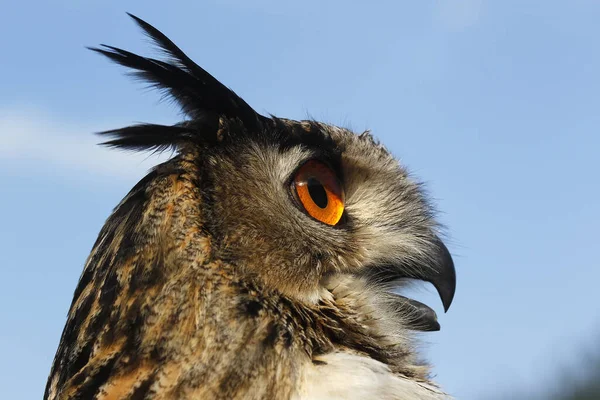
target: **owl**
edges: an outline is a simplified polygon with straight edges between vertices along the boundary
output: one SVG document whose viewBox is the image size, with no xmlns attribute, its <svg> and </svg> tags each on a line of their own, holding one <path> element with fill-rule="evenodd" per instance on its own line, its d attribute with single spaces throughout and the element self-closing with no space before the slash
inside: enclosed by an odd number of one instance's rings
<svg viewBox="0 0 600 400">
<path fill-rule="evenodd" d="M 43 397 L 50 400 L 185 399 L 443 399 L 448 397 L 430 380 L 428 366 L 421 362 L 415 346 L 415 332 L 439 330 L 435 312 L 425 305 L 396 293 L 408 278 L 433 283 L 447 311 L 455 292 L 455 269 L 450 253 L 441 240 L 434 213 L 420 187 L 392 155 L 367 132 L 361 133 L 311 120 L 299 121 L 262 115 L 190 59 L 160 31 L 134 15 L 130 16 L 165 54 L 164 59 L 146 58 L 106 44 L 92 50 L 125 67 L 175 100 L 187 118 L 174 125 L 141 124 L 103 132 L 109 147 L 139 151 L 173 149 L 173 158 L 153 168 L 116 207 L 101 230 L 79 280 Z"/>
</svg>

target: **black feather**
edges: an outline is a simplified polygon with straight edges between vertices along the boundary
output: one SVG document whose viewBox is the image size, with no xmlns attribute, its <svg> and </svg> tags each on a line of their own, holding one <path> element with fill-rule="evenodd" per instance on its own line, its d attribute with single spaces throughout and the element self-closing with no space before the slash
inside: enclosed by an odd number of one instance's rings
<svg viewBox="0 0 600 400">
<path fill-rule="evenodd" d="M 195 63 L 165 35 L 151 25 L 132 14 L 128 14 L 144 31 L 167 56 L 167 60 L 162 60 L 140 56 L 125 50 L 113 46 L 103 45 L 99 48 L 88 48 L 105 56 L 114 62 L 134 70 L 133 75 L 149 83 L 154 87 L 164 91 L 176 100 L 185 114 L 195 121 L 211 119 L 217 121 L 221 116 L 230 119 L 237 119 L 242 122 L 247 132 L 260 132 L 268 118 L 257 113 L 242 99 L 202 68 Z M 193 135 L 201 132 L 182 126 L 168 126 L 145 124 L 103 132 L 103 133 L 117 138 L 105 143 L 110 146 L 139 150 L 152 148 L 160 151 L 186 141 L 194 140 Z"/>
<path fill-rule="evenodd" d="M 152 124 L 141 124 L 132 126 L 100 132 L 97 134 L 115 138 L 101 144 L 104 145 L 131 150 L 153 150 L 161 152 L 170 148 L 175 148 L 181 144 L 193 142 L 197 142 L 199 138 L 199 131 L 182 125 L 170 126 Z"/>
</svg>

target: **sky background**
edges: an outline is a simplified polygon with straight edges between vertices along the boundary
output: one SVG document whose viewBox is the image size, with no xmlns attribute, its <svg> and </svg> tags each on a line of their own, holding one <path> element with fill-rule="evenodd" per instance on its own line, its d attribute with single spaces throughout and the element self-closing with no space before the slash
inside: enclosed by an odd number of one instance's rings
<svg viewBox="0 0 600 400">
<path fill-rule="evenodd" d="M 446 315 L 432 287 L 418 286 L 413 295 L 436 308 L 443 330 L 423 335 L 424 353 L 433 365 L 437 381 L 460 400 L 512 398 L 514 392 L 529 396 L 563 386 L 582 375 L 600 333 L 598 226 L 600 222 L 599 136 L 600 116 L 600 1 L 486 1 L 482 0 L 361 2 L 313 0 L 292 3 L 273 0 L 247 1 L 95 1 L 0 1 L 0 208 L 3 212 L 0 228 L 0 399 L 40 399 L 82 266 L 100 229 L 113 207 L 159 158 L 142 154 L 131 154 L 100 148 L 93 132 L 139 122 L 174 123 L 182 118 L 175 106 L 126 76 L 121 69 L 83 47 L 106 43 L 148 55 L 157 55 L 124 11 L 135 13 L 161 29 L 196 61 L 240 95 L 259 112 L 299 119 L 309 116 L 360 131 L 369 128 L 427 187 L 448 230 L 448 246 L 454 256 L 458 275 L 456 299 Z"/>
</svg>

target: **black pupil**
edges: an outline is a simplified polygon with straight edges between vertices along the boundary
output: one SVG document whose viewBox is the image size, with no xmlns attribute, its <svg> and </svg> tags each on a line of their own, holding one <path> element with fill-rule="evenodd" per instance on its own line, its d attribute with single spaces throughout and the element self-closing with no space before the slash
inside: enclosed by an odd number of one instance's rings
<svg viewBox="0 0 600 400">
<path fill-rule="evenodd" d="M 322 184 L 316 179 L 311 177 L 309 178 L 307 183 L 308 185 L 308 190 L 311 197 L 314 203 L 319 207 L 323 209 L 327 207 L 328 201 L 326 192 Z"/>
</svg>

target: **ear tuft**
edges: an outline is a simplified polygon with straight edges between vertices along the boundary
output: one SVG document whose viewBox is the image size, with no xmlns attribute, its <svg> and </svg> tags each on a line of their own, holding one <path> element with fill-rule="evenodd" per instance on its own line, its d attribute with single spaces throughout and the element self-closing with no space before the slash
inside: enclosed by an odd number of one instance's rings
<svg viewBox="0 0 600 400">
<path fill-rule="evenodd" d="M 242 99 L 194 62 L 180 49 L 160 31 L 136 16 L 128 14 L 135 21 L 163 52 L 167 56 L 166 60 L 144 57 L 116 47 L 105 45 L 89 49 L 102 55 L 119 64 L 134 70 L 132 74 L 171 96 L 181 107 L 185 114 L 195 121 L 217 120 L 221 117 L 240 120 L 248 132 L 259 132 L 268 118 L 257 113 Z M 182 126 L 170 126 L 143 124 L 109 131 L 101 133 L 118 138 L 105 143 L 110 146 L 137 150 L 150 148 L 163 149 L 176 146 L 181 141 L 193 139 L 194 131 Z"/>
<path fill-rule="evenodd" d="M 100 144 L 111 147 L 135 151 L 152 150 L 156 152 L 161 152 L 170 149 L 177 150 L 182 144 L 197 142 L 202 134 L 195 128 L 184 124 L 172 126 L 153 124 L 141 124 L 100 132 L 97 134 L 113 138 Z"/>
</svg>

